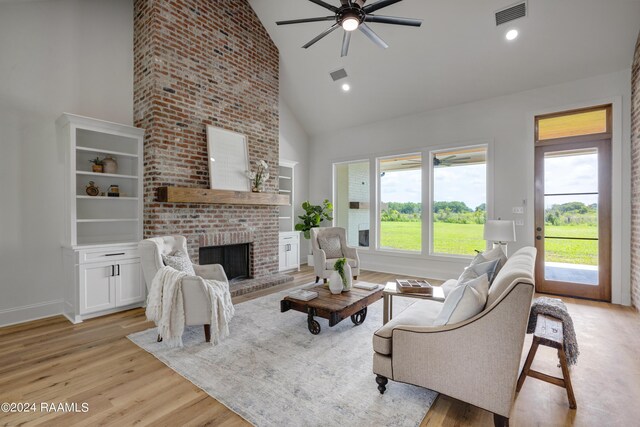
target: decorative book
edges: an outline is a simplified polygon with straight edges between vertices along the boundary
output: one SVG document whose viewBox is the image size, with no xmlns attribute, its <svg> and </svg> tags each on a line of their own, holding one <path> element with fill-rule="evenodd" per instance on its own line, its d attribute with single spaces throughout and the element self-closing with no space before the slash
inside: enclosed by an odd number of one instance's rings
<svg viewBox="0 0 640 427">
<path fill-rule="evenodd" d="M 368 283 L 360 282 L 358 283 L 354 283 L 353 286 L 354 288 L 358 288 L 368 290 L 373 290 L 379 287 L 377 286 L 379 285 Z"/>
<path fill-rule="evenodd" d="M 289 297 L 295 299 L 304 301 L 308 301 L 318 297 L 318 293 L 314 291 L 304 290 L 305 289 L 300 289 L 292 292 L 288 294 Z"/>
<path fill-rule="evenodd" d="M 397 286 L 397 290 L 404 293 L 418 293 L 428 295 L 433 295 L 433 287 L 427 281 L 406 279 L 396 279 Z"/>
</svg>

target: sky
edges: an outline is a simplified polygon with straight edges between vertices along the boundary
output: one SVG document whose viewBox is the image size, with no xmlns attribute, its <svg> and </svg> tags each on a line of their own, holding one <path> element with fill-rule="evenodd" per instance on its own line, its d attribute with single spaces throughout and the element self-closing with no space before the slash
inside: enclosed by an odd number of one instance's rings
<svg viewBox="0 0 640 427">
<path fill-rule="evenodd" d="M 486 180 L 485 165 L 467 165 L 463 166 L 442 167 L 434 169 L 435 179 L 434 192 L 436 201 L 464 201 L 472 210 L 486 201 Z M 417 170 L 405 171 L 387 172 L 381 179 L 381 197 L 383 202 L 421 202 L 421 171 Z"/>
<path fill-rule="evenodd" d="M 545 158 L 545 193 L 556 193 L 597 192 L 597 153 L 559 157 Z M 485 165 L 466 165 L 462 166 L 441 167 L 434 170 L 435 178 L 434 189 L 435 201 L 464 201 L 472 210 L 486 201 L 486 184 Z M 387 172 L 381 179 L 381 197 L 383 202 L 421 202 L 421 170 L 415 170 L 403 171 Z M 554 204 L 559 204 L 575 201 L 591 204 L 597 202 L 597 196 L 555 196 L 546 198 L 547 208 Z"/>
</svg>

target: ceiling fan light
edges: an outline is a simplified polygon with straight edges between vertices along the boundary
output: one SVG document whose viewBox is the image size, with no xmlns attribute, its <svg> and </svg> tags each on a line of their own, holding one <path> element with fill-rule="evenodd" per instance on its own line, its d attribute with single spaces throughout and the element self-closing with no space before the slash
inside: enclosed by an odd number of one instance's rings
<svg viewBox="0 0 640 427">
<path fill-rule="evenodd" d="M 341 24 L 344 30 L 347 31 L 353 31 L 357 29 L 359 25 L 359 20 L 355 17 L 346 17 L 342 22 Z"/>
</svg>

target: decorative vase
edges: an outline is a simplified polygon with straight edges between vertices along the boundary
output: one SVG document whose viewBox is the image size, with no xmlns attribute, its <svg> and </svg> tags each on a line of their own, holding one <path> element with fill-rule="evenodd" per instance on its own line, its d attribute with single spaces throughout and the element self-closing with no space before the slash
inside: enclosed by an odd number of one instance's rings
<svg viewBox="0 0 640 427">
<path fill-rule="evenodd" d="M 334 270 L 331 274 L 329 278 L 329 289 L 332 294 L 339 294 L 342 292 L 343 288 L 343 284 L 342 279 L 339 273 L 338 272 Z"/>
<path fill-rule="evenodd" d="M 346 284 L 343 283 L 344 287 L 344 291 L 350 291 L 352 288 L 353 280 L 351 267 L 346 262 L 343 268 Z"/>
<path fill-rule="evenodd" d="M 92 171 L 95 173 L 102 173 L 103 171 L 103 165 L 101 164 L 93 164 L 92 167 Z"/>
<path fill-rule="evenodd" d="M 107 157 L 102 160 L 103 166 L 103 171 L 104 173 L 113 174 L 117 173 L 118 165 L 116 160 L 112 157 Z"/>
</svg>

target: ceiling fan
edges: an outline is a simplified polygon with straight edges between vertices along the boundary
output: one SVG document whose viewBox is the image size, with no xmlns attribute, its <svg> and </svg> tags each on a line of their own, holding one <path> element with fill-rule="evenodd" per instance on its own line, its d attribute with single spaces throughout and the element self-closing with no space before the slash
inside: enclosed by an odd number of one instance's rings
<svg viewBox="0 0 640 427">
<path fill-rule="evenodd" d="M 468 156 L 466 157 L 458 157 L 454 154 L 441 158 L 433 157 L 433 166 L 452 166 L 456 164 L 465 163 L 472 158 Z"/>
<path fill-rule="evenodd" d="M 388 16 L 374 15 L 373 12 L 401 1 L 403 0 L 380 0 L 365 6 L 366 0 L 341 0 L 341 5 L 337 7 L 320 0 L 308 0 L 331 11 L 334 15 L 322 17 L 299 19 L 275 22 L 278 25 L 282 25 L 326 21 L 336 21 L 333 25 L 321 33 L 303 46 L 305 50 L 341 26 L 344 30 L 341 54 L 342 57 L 347 56 L 352 32 L 358 29 L 377 45 L 383 48 L 389 47 L 366 23 L 379 23 L 408 26 L 420 27 L 423 21 L 419 19 L 404 18 Z"/>
</svg>

